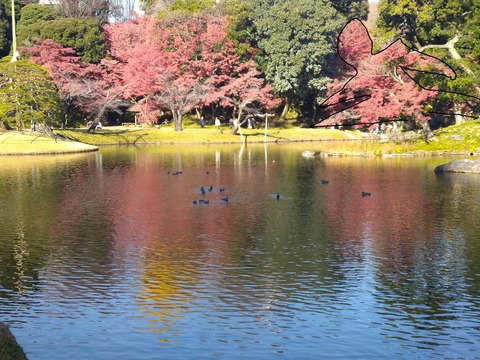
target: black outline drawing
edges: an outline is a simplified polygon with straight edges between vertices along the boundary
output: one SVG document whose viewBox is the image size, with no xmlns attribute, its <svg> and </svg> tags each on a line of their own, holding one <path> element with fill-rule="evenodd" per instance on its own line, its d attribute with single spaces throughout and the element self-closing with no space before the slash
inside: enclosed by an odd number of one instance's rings
<svg viewBox="0 0 480 360">
<path fill-rule="evenodd" d="M 457 74 L 453 68 L 444 61 L 432 55 L 426 54 L 405 44 L 402 39 L 398 39 L 383 49 L 375 53 L 373 51 L 373 41 L 367 28 L 359 18 L 351 18 L 346 24 L 337 36 L 337 54 L 343 62 L 354 69 L 355 73 L 342 87 L 342 88 L 331 95 L 319 105 L 319 109 L 325 109 L 340 104 L 345 104 L 346 106 L 340 110 L 336 111 L 311 125 L 311 127 L 330 127 L 340 125 L 344 126 L 369 125 L 385 122 L 391 122 L 391 120 L 380 120 L 372 122 L 368 122 L 345 124 L 339 124 L 319 125 L 324 121 L 333 116 L 370 99 L 371 95 L 367 94 L 345 99 L 334 103 L 325 105 L 330 99 L 345 90 L 348 85 L 359 73 L 357 68 L 341 56 L 340 49 L 340 37 L 344 30 L 354 21 L 359 22 L 365 30 L 365 33 L 368 37 L 371 45 L 370 50 L 370 55 L 374 56 L 388 49 L 396 43 L 401 42 L 405 48 L 409 49 L 409 53 L 414 52 L 420 53 L 424 56 L 435 59 L 452 71 L 453 76 L 450 76 L 445 73 L 415 69 L 400 65 L 399 66 L 403 73 L 416 83 L 422 89 L 426 91 L 443 92 L 459 95 L 478 100 L 480 103 L 480 97 L 453 91 L 432 89 L 424 86 L 408 73 L 409 71 L 433 75 L 438 75 L 446 77 L 452 80 L 457 79 Z M 446 113 L 431 111 L 428 113 L 437 114 L 448 115 L 452 116 L 459 115 L 476 119 L 478 116 L 469 115 L 457 113 Z M 348 103 L 353 102 L 352 105 Z"/>
</svg>

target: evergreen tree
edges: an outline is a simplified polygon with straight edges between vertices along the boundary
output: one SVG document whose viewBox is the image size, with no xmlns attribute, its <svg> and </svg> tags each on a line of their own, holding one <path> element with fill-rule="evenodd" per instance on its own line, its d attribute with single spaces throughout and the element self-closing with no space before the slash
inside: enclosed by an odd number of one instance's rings
<svg viewBox="0 0 480 360">
<path fill-rule="evenodd" d="M 7 56 L 10 50 L 11 40 L 10 41 L 11 34 L 10 23 L 3 3 L 0 3 L 0 57 Z"/>
<path fill-rule="evenodd" d="M 247 61 L 253 54 L 254 50 L 257 46 L 256 41 L 256 34 L 252 18 L 252 7 L 249 1 L 241 0 L 224 0 L 222 3 L 223 9 L 229 20 L 229 24 L 227 30 L 227 36 L 233 43 L 237 54 Z"/>
<path fill-rule="evenodd" d="M 368 1 L 364 0 L 333 0 L 331 2 L 333 7 L 338 11 L 350 19 L 353 18 L 358 18 L 362 20 L 367 20 L 368 14 Z"/>
<path fill-rule="evenodd" d="M 28 60 L 22 60 L 12 63 L 3 59 L 0 63 L 0 117 L 2 121 L 6 121 L 11 127 L 24 128 L 29 126 L 31 121 L 53 125 L 61 125 L 62 108 L 57 91 L 46 71 L 39 66 Z M 24 121 L 28 122 L 26 125 Z"/>
<path fill-rule="evenodd" d="M 326 0 L 253 0 L 253 21 L 256 32 L 256 36 L 260 52 L 256 58 L 267 79 L 272 85 L 277 94 L 285 99 L 285 106 L 281 116 L 284 120 L 290 105 L 294 102 L 300 104 L 312 103 L 315 110 L 317 104 L 316 99 L 326 90 L 325 85 L 331 80 L 328 76 L 327 59 L 335 54 L 336 50 L 334 44 L 337 35 L 347 19 L 341 14 Z"/>
<path fill-rule="evenodd" d="M 299 105 L 314 118 L 317 102 L 325 94 L 325 86 L 331 79 L 331 70 L 328 65 L 336 54 L 335 41 L 339 31 L 349 18 L 355 17 L 366 19 L 368 12 L 368 0 L 344 0 L 338 1 L 322 0 L 318 1 L 310 0 L 303 1 L 295 0 L 225 0 L 221 3 L 230 21 L 228 35 L 235 45 L 237 53 L 245 59 L 254 54 L 258 66 L 272 85 L 278 95 L 286 100 L 282 116 L 283 120 L 291 104 Z"/>
<path fill-rule="evenodd" d="M 105 57 L 106 47 L 105 38 L 101 28 L 100 21 L 94 18 L 81 19 L 79 18 L 60 18 L 58 13 L 54 8 L 34 4 L 30 4 L 21 9 L 21 17 L 18 23 L 17 30 L 17 41 L 19 45 L 30 46 L 37 40 L 42 40 L 51 39 L 61 44 L 65 47 L 69 47 L 74 49 L 84 62 L 95 63 L 99 63 L 101 59 Z"/>
<path fill-rule="evenodd" d="M 53 20 L 60 16 L 59 15 L 55 8 L 51 6 L 47 6 L 38 4 L 30 4 L 23 7 L 20 11 L 20 18 L 17 25 L 17 30 L 22 27 L 29 26 L 36 23 L 38 21 L 44 21 Z"/>
<path fill-rule="evenodd" d="M 379 15 L 377 22 L 379 27 L 385 30 L 393 30 L 405 40 L 413 46 L 419 47 L 431 44 L 442 44 L 453 38 L 458 31 L 462 29 L 466 20 L 468 21 L 474 14 L 475 4 L 479 0 L 441 0 L 437 1 L 419 0 L 380 0 L 378 7 Z"/>
<path fill-rule="evenodd" d="M 445 91 L 440 97 L 437 105 L 444 108 L 439 111 L 448 114 L 457 114 L 454 119 L 458 123 L 463 121 L 461 114 L 475 116 L 479 114 L 480 86 L 480 68 L 479 64 L 480 56 L 480 0 L 439 0 L 435 1 L 419 0 L 380 0 L 377 27 L 379 33 L 384 35 L 390 42 L 399 37 L 406 41 L 408 45 L 418 50 L 433 54 L 447 61 L 457 69 L 457 78 L 453 81 L 448 81 L 435 79 L 425 80 Z"/>
</svg>

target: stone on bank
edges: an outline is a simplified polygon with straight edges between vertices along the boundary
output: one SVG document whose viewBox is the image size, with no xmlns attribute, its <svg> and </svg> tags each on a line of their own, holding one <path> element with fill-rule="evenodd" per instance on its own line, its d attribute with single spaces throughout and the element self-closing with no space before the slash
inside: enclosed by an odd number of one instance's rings
<svg viewBox="0 0 480 360">
<path fill-rule="evenodd" d="M 0 322 L 0 359 L 5 360 L 26 360 L 27 358 L 25 354 L 6 324 Z"/>
<path fill-rule="evenodd" d="M 467 173 L 480 173 L 480 160 L 472 160 L 464 159 L 462 160 L 454 160 L 448 163 L 437 166 L 434 170 L 436 172 L 444 172 Z"/>
</svg>

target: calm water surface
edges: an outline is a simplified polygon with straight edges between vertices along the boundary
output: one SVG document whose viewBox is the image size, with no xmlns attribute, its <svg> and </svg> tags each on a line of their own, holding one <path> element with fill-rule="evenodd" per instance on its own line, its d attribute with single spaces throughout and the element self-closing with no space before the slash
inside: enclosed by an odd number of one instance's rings
<svg viewBox="0 0 480 360">
<path fill-rule="evenodd" d="M 8 323 L 30 360 L 81 359 L 274 359 L 480 359 L 480 175 L 433 173 L 433 168 L 451 158 L 415 159 L 302 158 L 302 150 L 315 150 L 318 144 L 291 145 L 199 146 L 104 148 L 98 153 L 67 156 L 0 158 L 0 320 Z M 207 198 L 210 204 L 192 203 Z M 362 191 L 372 192 L 363 198 Z"/>
</svg>

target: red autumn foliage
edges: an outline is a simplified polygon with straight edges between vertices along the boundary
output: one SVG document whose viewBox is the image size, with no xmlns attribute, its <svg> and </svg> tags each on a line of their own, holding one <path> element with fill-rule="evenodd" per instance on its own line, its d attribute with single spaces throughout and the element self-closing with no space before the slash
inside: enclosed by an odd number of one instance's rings
<svg viewBox="0 0 480 360">
<path fill-rule="evenodd" d="M 329 97 L 321 105 L 324 119 L 315 126 L 350 125 L 357 127 L 362 127 L 384 121 L 391 121 L 401 116 L 405 119 L 420 121 L 424 119 L 422 113 L 425 107 L 438 93 L 435 88 L 421 88 L 414 78 L 417 72 L 422 72 L 437 75 L 455 76 L 453 70 L 437 58 L 410 49 L 399 39 L 383 50 L 377 53 L 372 53 L 372 41 L 366 28 L 360 20 L 354 19 L 349 22 L 342 31 L 338 38 L 338 54 L 345 64 L 343 76 L 332 83 L 328 86 Z"/>
<path fill-rule="evenodd" d="M 23 50 L 30 55 L 30 60 L 40 65 L 44 66 L 52 77 L 58 89 L 62 102 L 67 109 L 72 108 L 86 114 L 93 115 L 93 120 L 98 121 L 102 120 L 107 112 L 119 112 L 127 105 L 121 96 L 123 89 L 116 86 L 115 78 L 111 72 L 107 71 L 105 66 L 89 64 L 83 63 L 72 48 L 65 48 L 51 40 L 44 40 L 29 48 Z"/>
<path fill-rule="evenodd" d="M 146 17 L 123 23 L 117 23 L 106 26 L 105 31 L 109 47 L 110 56 L 119 61 L 122 82 L 125 86 L 125 96 L 135 102 L 140 101 L 151 104 L 146 111 L 141 113 L 141 121 L 153 122 L 159 110 L 169 110 L 173 116 L 176 130 L 182 130 L 182 116 L 195 107 L 217 103 L 226 106 L 235 106 L 239 114 L 244 106 L 254 101 L 267 104 L 271 100 L 267 94 L 270 90 L 255 68 L 253 62 L 241 63 L 239 57 L 235 54 L 232 42 L 226 36 L 227 19 L 206 15 L 202 15 L 171 24 Z M 235 83 L 244 88 L 243 92 L 235 88 Z"/>
<path fill-rule="evenodd" d="M 170 111 L 173 116 L 176 130 L 182 130 L 182 116 L 193 109 L 212 104 L 233 108 L 239 120 L 246 108 L 256 106 L 268 109 L 277 105 L 270 88 L 256 68 L 253 61 L 242 62 L 235 53 L 233 43 L 226 37 L 227 19 L 211 15 L 201 15 L 174 22 L 160 21 L 147 16 L 135 18 L 129 21 L 105 25 L 104 32 L 107 40 L 109 58 L 96 65 L 83 63 L 73 50 L 64 48 L 50 40 L 41 42 L 25 50 L 34 62 L 44 66 L 50 73 L 58 88 L 64 105 L 68 108 L 94 114 L 97 121 L 108 112 L 123 110 L 133 103 L 139 114 L 139 122 L 154 123 L 161 111 Z"/>
</svg>

